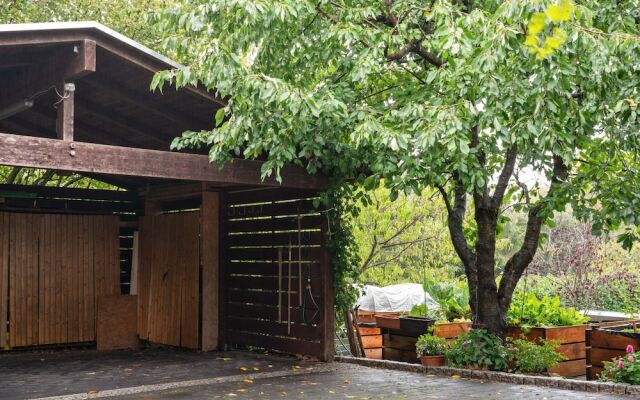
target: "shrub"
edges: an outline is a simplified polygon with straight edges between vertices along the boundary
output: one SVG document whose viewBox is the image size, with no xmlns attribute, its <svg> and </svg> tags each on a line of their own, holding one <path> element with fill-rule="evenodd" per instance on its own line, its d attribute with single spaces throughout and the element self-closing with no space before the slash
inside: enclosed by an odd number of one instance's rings
<svg viewBox="0 0 640 400">
<path fill-rule="evenodd" d="M 433 299 L 439 303 L 447 321 L 459 321 L 470 320 L 472 313 L 469 304 L 469 293 L 467 284 L 464 282 L 454 282 L 428 281 L 424 285 L 425 291 L 431 295 Z"/>
<path fill-rule="evenodd" d="M 614 358 L 613 361 L 603 361 L 604 369 L 600 376 L 600 381 L 606 381 L 636 385 L 640 385 L 640 352 L 635 352 L 633 346 L 629 345 L 627 348 L 627 354 L 622 357 Z"/>
<path fill-rule="evenodd" d="M 416 352 L 418 357 L 425 356 L 433 356 L 444 355 L 447 348 L 447 344 L 445 339 L 428 334 L 422 334 L 418 339 L 416 343 Z"/>
<path fill-rule="evenodd" d="M 446 319 L 442 310 L 440 309 L 430 309 L 424 304 L 418 304 L 413 306 L 410 312 L 409 316 L 422 317 L 439 321 L 447 320 Z"/>
<path fill-rule="evenodd" d="M 483 329 L 472 329 L 469 331 L 459 336 L 445 353 L 448 365 L 457 368 L 463 367 L 501 371 L 506 370 L 508 366 L 507 359 L 508 357 L 507 350 L 498 336 L 494 335 Z"/>
<path fill-rule="evenodd" d="M 545 326 L 549 327 L 558 326 L 567 326 L 582 325 L 590 320 L 574 308 L 568 307 L 569 308 L 562 307 L 559 296 L 551 297 L 545 296 L 540 299 L 532 293 L 527 295 L 519 295 L 512 303 L 507 314 L 507 321 L 510 326 L 523 326 L 536 327 Z"/>
<path fill-rule="evenodd" d="M 565 360 L 564 356 L 556 352 L 559 345 L 557 342 L 548 342 L 542 339 L 537 342 L 533 342 L 522 339 L 511 339 L 507 347 L 510 361 L 516 371 L 524 373 L 543 373 L 549 368 L 555 367 L 559 362 Z"/>
</svg>

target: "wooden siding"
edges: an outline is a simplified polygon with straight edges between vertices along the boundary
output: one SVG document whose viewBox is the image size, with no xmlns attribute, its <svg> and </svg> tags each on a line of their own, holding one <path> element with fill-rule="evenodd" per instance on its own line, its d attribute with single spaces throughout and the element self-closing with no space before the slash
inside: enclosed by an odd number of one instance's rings
<svg viewBox="0 0 640 400">
<path fill-rule="evenodd" d="M 194 349 L 198 348 L 199 340 L 199 291 L 200 287 L 199 272 L 199 212 L 183 212 L 166 214 L 142 218 L 140 229 L 139 300 L 139 334 L 141 338 L 151 342 Z"/>
<path fill-rule="evenodd" d="M 265 348 L 312 356 L 323 359 L 327 359 L 324 326 L 332 323 L 333 306 L 328 318 L 325 306 L 333 302 L 324 298 L 325 288 L 324 268 L 328 265 L 324 254 L 322 224 L 324 217 L 313 208 L 312 198 L 316 196 L 312 191 L 272 189 L 231 192 L 227 193 L 224 211 L 225 249 L 224 281 L 226 300 L 224 309 L 227 344 Z M 309 296 L 308 283 L 317 307 L 313 303 Z M 280 255 L 283 264 L 277 263 Z"/>
<path fill-rule="evenodd" d="M 9 343 L 10 347 L 87 342 L 95 340 L 95 310 L 97 299 L 104 295 L 119 294 L 119 218 L 111 216 L 65 215 L 0 212 L 0 223 L 3 229 L 0 235 L 0 265 L 5 279 L 0 279 L 0 288 L 9 292 Z M 7 315 L 0 314 L 3 323 Z"/>
</svg>

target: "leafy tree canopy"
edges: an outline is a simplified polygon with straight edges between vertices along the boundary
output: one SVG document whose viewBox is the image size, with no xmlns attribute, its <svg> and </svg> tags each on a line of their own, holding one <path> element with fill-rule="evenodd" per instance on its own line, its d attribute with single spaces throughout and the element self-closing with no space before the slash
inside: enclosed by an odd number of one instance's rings
<svg viewBox="0 0 640 400">
<path fill-rule="evenodd" d="M 426 187 L 438 188 L 445 202 L 453 245 L 465 267 L 477 323 L 499 333 L 515 286 L 537 250 L 542 224 L 568 204 L 579 218 L 594 220 L 594 233 L 623 230 L 620 238 L 627 248 L 640 237 L 640 179 L 637 156 L 640 145 L 637 116 L 640 50 L 638 1 L 540 1 L 296 0 L 189 0 L 155 18 L 166 35 L 165 46 L 190 63 L 188 68 L 160 73 L 152 86 L 161 88 L 167 80 L 179 86 L 199 83 L 230 100 L 224 112 L 215 115 L 219 126 L 212 132 L 186 133 L 173 147 L 210 146 L 211 159 L 220 163 L 234 156 L 267 159 L 262 173 L 269 175 L 290 161 L 301 164 L 312 173 L 322 171 L 340 179 L 363 181 L 367 188 L 375 187 L 381 176 L 392 192 L 420 192 Z M 528 213 L 523 243 L 506 262 L 498 288 L 495 273 L 496 234 L 505 204 L 514 204 Z M 465 227 L 469 194 L 472 199 L 474 223 Z"/>
</svg>

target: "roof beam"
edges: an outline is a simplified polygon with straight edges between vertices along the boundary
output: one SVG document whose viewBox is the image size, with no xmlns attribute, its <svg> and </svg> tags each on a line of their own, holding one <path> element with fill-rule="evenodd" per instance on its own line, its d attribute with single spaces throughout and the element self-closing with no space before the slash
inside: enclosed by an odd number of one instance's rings
<svg viewBox="0 0 640 400">
<path fill-rule="evenodd" d="M 262 162 L 253 160 L 233 159 L 222 171 L 210 163 L 207 156 L 201 155 L 103 145 L 79 142 L 66 142 L 61 140 L 32 137 L 0 133 L 0 165 L 61 170 L 82 173 L 89 173 L 167 179 L 262 186 L 285 187 L 307 189 L 322 189 L 329 183 L 325 177 L 317 175 L 310 176 L 303 168 L 295 166 L 287 166 L 281 169 L 283 184 L 279 184 L 272 177 L 263 181 L 260 177 Z"/>
<path fill-rule="evenodd" d="M 0 109 L 4 109 L 12 104 L 29 98 L 58 86 L 62 90 L 63 82 L 71 82 L 95 71 L 96 67 L 96 45 L 94 41 L 84 40 L 66 47 L 63 54 L 57 53 L 49 58 L 31 66 L 14 77 L 3 85 L 3 89 L 0 93 Z"/>
</svg>

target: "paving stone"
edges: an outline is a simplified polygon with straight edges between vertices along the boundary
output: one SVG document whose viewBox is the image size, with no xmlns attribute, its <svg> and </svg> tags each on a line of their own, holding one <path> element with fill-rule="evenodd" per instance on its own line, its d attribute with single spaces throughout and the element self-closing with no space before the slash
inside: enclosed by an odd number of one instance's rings
<svg viewBox="0 0 640 400">
<path fill-rule="evenodd" d="M 100 353 L 93 351 L 42 353 L 27 353 L 0 355 L 0 399 L 8 400 L 80 393 L 97 390 L 99 396 L 112 396 L 113 400 L 183 399 L 368 399 L 441 399 L 446 400 L 469 399 L 495 399 L 540 400 L 544 399 L 595 400 L 629 399 L 629 397 L 610 394 L 568 391 L 553 388 L 505 383 L 465 378 L 458 370 L 446 369 L 447 375 L 439 376 L 421 367 L 400 371 L 341 363 L 332 364 L 301 362 L 294 358 L 244 352 L 206 353 L 154 349 L 141 352 L 120 352 Z M 476 377 L 481 374 L 467 372 L 465 376 Z M 198 384 L 189 383 L 199 379 Z"/>
</svg>

